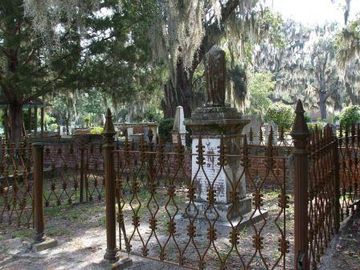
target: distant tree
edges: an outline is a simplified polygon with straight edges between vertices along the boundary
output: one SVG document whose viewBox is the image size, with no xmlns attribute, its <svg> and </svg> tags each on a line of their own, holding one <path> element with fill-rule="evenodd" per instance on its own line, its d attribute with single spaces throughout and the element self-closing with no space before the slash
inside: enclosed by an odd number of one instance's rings
<svg viewBox="0 0 360 270">
<path fill-rule="evenodd" d="M 292 21 L 288 21 L 283 24 L 283 42 L 276 44 L 264 43 L 254 52 L 254 69 L 260 71 L 269 70 L 273 75 L 276 83 L 274 93 L 271 97 L 272 101 L 279 102 L 290 105 L 295 104 L 298 99 L 302 99 L 308 108 L 319 108 L 322 120 L 327 117 L 327 105 L 330 99 L 336 108 L 340 107 L 344 87 L 341 69 L 337 65 L 336 59 L 335 36 L 337 30 L 336 25 L 326 25 L 313 28 L 307 28 L 299 24 Z"/>
<path fill-rule="evenodd" d="M 253 58 L 254 71 L 260 72 L 269 71 L 273 76 L 275 83 L 274 91 L 270 98 L 274 102 L 281 102 L 290 105 L 295 104 L 298 99 L 302 99 L 305 104 L 308 105 L 313 103 L 313 96 L 309 88 L 308 76 L 309 72 L 309 66 L 307 60 L 309 57 L 309 49 L 306 45 L 310 40 L 311 29 L 305 27 L 300 24 L 290 20 L 288 20 L 282 23 L 279 42 L 264 42 L 254 51 Z"/>
<path fill-rule="evenodd" d="M 263 119 L 268 109 L 272 103 L 270 97 L 274 89 L 275 83 L 272 79 L 272 73 L 255 73 L 250 76 L 248 84 L 249 106 L 246 111 L 251 114 L 259 116 Z"/>
<path fill-rule="evenodd" d="M 358 105 L 354 105 L 347 107 L 341 112 L 340 117 L 340 123 L 343 127 L 348 128 L 355 124 L 359 123 L 360 121 L 360 106 Z"/>
<path fill-rule="evenodd" d="M 360 18 L 348 23 L 348 25 L 337 34 L 336 45 L 337 58 L 338 64 L 344 71 L 345 90 L 346 96 L 353 105 L 359 104 L 360 102 L 360 39 Z"/>
<path fill-rule="evenodd" d="M 336 60 L 335 37 L 334 33 L 335 29 L 334 25 L 326 26 L 317 28 L 317 39 L 312 46 L 310 57 L 311 68 L 313 80 L 312 84 L 318 96 L 318 102 L 322 119 L 327 119 L 327 111 L 326 107 L 328 99 L 332 97 L 338 107 L 340 107 L 340 93 L 342 92 L 343 84 L 341 73 L 338 67 Z"/>
</svg>

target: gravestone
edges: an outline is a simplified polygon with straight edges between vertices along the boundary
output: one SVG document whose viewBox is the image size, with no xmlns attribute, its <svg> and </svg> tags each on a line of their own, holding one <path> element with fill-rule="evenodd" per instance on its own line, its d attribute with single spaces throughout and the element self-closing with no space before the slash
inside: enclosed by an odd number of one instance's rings
<svg viewBox="0 0 360 270">
<path fill-rule="evenodd" d="M 60 126 L 60 134 L 58 135 L 63 136 L 67 135 L 66 132 L 66 127 L 61 125 Z"/>
<path fill-rule="evenodd" d="M 133 135 L 134 134 L 133 127 L 128 127 L 127 130 L 127 134 L 129 137 Z"/>
<path fill-rule="evenodd" d="M 227 221 L 240 218 L 251 211 L 251 199 L 246 197 L 246 186 L 244 169 L 240 157 L 243 138 L 241 134 L 245 125 L 249 123 L 249 120 L 245 120 L 237 110 L 225 104 L 225 91 L 226 77 L 225 52 L 217 47 L 213 47 L 209 52 L 206 59 L 206 70 L 205 70 L 207 90 L 207 101 L 205 105 L 196 109 L 192 114 L 191 119 L 185 123 L 192 131 L 192 177 L 196 192 L 196 198 L 195 207 L 189 208 L 188 215 L 205 216 L 210 219 L 208 207 L 208 192 L 211 186 L 215 191 L 215 206 L 216 211 L 213 211 L 213 218 L 218 218 L 223 221 Z M 226 150 L 226 163 L 223 167 L 219 161 L 220 151 L 219 147 L 222 142 Z M 203 149 L 204 160 L 202 165 L 199 164 L 199 147 Z M 236 189 L 238 196 L 234 199 L 231 195 L 236 191 L 231 189 Z"/>
<path fill-rule="evenodd" d="M 262 126 L 262 121 L 257 118 L 259 117 L 253 116 L 249 118 L 250 122 L 250 123 L 245 126 L 242 132 L 242 134 L 247 136 L 248 142 L 249 143 L 256 144 L 254 145 L 260 144 L 259 133 L 260 130 Z M 252 130 L 252 138 L 249 137 L 251 137 L 250 134 Z M 252 140 L 252 141 L 249 140 L 253 139 Z"/>
<path fill-rule="evenodd" d="M 184 123 L 184 113 L 183 108 L 182 106 L 178 106 L 176 109 L 176 111 L 173 128 L 172 131 L 172 142 L 175 144 L 179 143 L 178 142 L 179 137 L 181 141 L 181 143 L 184 147 L 185 143 L 186 133 L 186 127 Z"/>
</svg>

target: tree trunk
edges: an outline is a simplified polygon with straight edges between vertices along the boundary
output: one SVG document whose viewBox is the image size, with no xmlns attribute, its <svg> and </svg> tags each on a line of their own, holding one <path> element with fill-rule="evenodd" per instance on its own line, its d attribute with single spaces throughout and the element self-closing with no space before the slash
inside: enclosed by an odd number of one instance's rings
<svg viewBox="0 0 360 270">
<path fill-rule="evenodd" d="M 70 120 L 71 114 L 70 116 L 70 111 L 68 110 L 66 114 L 65 121 L 66 131 L 66 135 L 70 135 L 70 130 L 69 126 L 70 124 Z"/>
<path fill-rule="evenodd" d="M 16 101 L 9 103 L 9 117 L 8 122 L 9 120 L 9 142 L 18 145 L 20 142 L 22 138 L 23 132 L 22 133 L 23 127 L 23 104 Z"/>
<path fill-rule="evenodd" d="M 193 72 L 192 70 L 188 70 L 184 67 L 183 62 L 179 57 L 176 69 L 176 77 L 175 88 L 173 83 L 170 79 L 164 87 L 165 98 L 162 104 L 163 109 L 165 117 L 174 117 L 176 110 L 176 106 L 182 106 L 184 111 L 185 118 L 189 118 L 191 116 L 193 100 L 192 84 Z"/>
<path fill-rule="evenodd" d="M 358 105 L 360 102 L 360 94 L 359 96 L 356 92 L 356 89 L 355 89 L 347 82 L 346 81 L 345 86 L 346 92 L 348 95 L 352 104 L 354 105 Z"/>
<path fill-rule="evenodd" d="M 324 120 L 327 118 L 327 114 L 326 101 L 327 99 L 326 92 L 322 91 L 320 91 L 319 96 L 320 99 L 319 104 L 321 119 Z"/>
</svg>

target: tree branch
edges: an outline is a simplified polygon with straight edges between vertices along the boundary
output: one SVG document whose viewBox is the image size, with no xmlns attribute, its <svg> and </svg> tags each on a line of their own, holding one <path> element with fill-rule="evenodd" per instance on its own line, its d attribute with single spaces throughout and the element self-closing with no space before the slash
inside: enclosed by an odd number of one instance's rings
<svg viewBox="0 0 360 270">
<path fill-rule="evenodd" d="M 62 75 L 65 71 L 65 67 L 64 69 L 62 69 L 54 79 L 50 80 L 41 87 L 39 91 L 32 95 L 28 97 L 24 100 L 24 104 L 32 99 L 37 98 L 44 95 L 45 94 L 49 92 L 49 88 L 48 90 L 47 87 L 56 81 L 59 80 Z"/>
<path fill-rule="evenodd" d="M 287 105 L 292 105 L 296 104 L 297 101 L 296 100 L 290 101 L 288 101 L 284 99 L 279 97 L 280 98 L 272 98 L 270 99 L 274 102 L 281 102 Z"/>
<path fill-rule="evenodd" d="M 205 55 L 210 49 L 213 46 L 220 40 L 223 35 L 223 29 L 219 28 L 222 25 L 227 21 L 230 16 L 235 10 L 239 4 L 239 0 L 229 0 L 226 6 L 222 6 L 221 13 L 221 23 L 215 22 L 205 28 L 205 34 L 198 50 L 194 57 L 192 65 L 192 72 L 194 72 L 197 67 L 203 59 Z"/>
</svg>

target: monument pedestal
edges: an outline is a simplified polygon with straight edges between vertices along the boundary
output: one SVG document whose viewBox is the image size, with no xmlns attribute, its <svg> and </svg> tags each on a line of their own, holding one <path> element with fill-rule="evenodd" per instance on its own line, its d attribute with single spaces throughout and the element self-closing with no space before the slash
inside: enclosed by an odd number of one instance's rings
<svg viewBox="0 0 360 270">
<path fill-rule="evenodd" d="M 187 215 L 191 217 L 202 218 L 212 220 L 216 219 L 220 222 L 229 222 L 235 220 L 240 219 L 251 211 L 251 198 L 246 198 L 246 192 L 245 171 L 242 165 L 241 159 L 243 139 L 241 132 L 243 128 L 248 122 L 248 120 L 244 120 L 235 108 L 224 106 L 211 106 L 196 109 L 192 115 L 191 120 L 186 124 L 192 129 L 192 178 L 196 191 L 196 200 L 192 206 L 188 208 Z M 215 191 L 215 200 L 214 204 L 209 206 L 209 187 Z M 202 149 L 203 163 L 199 165 L 199 149 L 200 145 Z M 222 154 L 225 161 L 222 165 L 220 161 Z"/>
<path fill-rule="evenodd" d="M 245 217 L 251 221 L 256 214 L 251 211 L 251 199 L 246 197 L 246 191 L 245 170 L 243 166 L 243 140 L 242 131 L 245 125 L 250 121 L 243 119 L 241 114 L 235 108 L 225 105 L 226 79 L 226 67 L 225 52 L 217 47 L 213 47 L 206 56 L 205 70 L 207 97 L 206 105 L 198 108 L 192 113 L 191 118 L 186 124 L 192 131 L 192 178 L 191 183 L 195 191 L 195 200 L 190 203 L 191 207 L 187 208 L 186 213 L 189 217 L 210 219 L 230 224 L 241 224 Z M 261 213 L 256 213 L 261 217 Z"/>
</svg>

